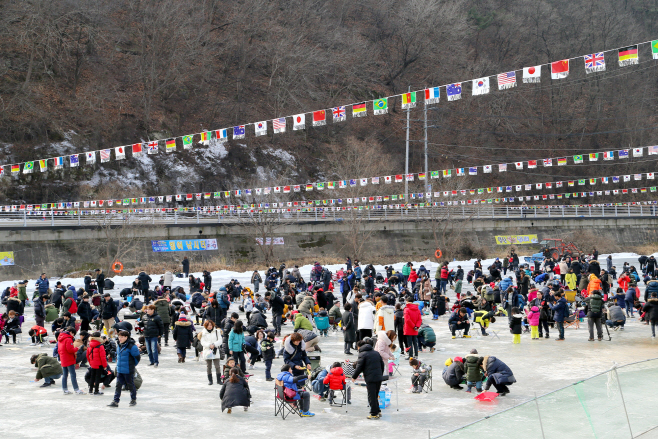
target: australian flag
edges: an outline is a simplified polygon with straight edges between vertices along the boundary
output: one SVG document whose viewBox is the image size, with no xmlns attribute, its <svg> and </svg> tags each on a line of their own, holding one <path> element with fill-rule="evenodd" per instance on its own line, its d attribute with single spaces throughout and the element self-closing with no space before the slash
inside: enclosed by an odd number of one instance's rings
<svg viewBox="0 0 658 439">
<path fill-rule="evenodd" d="M 455 83 L 448 85 L 446 88 L 448 99 L 450 101 L 461 99 L 462 88 L 461 83 Z"/>
<path fill-rule="evenodd" d="M 233 129 L 233 138 L 236 139 L 241 139 L 245 138 L 245 128 L 244 124 L 239 126 L 235 126 Z"/>
</svg>

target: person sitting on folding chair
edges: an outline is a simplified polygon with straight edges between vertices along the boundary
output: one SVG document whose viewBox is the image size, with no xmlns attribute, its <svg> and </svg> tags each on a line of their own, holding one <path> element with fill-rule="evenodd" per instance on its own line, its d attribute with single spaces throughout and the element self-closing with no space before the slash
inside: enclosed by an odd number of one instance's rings
<svg viewBox="0 0 658 439">
<path fill-rule="evenodd" d="M 344 401 L 348 404 L 351 404 L 351 392 L 346 382 L 346 378 L 340 362 L 333 363 L 329 372 L 322 382 L 329 385 L 329 401 L 330 405 L 334 405 L 335 395 L 335 391 L 345 391 L 345 397 Z M 342 405 L 342 401 L 341 403 L 338 405 Z"/>
<path fill-rule="evenodd" d="M 418 359 L 413 358 L 408 361 L 413 370 L 411 378 L 413 388 L 412 393 L 422 393 L 422 390 L 429 376 L 430 366 L 427 365 L 419 361 Z"/>
<path fill-rule="evenodd" d="M 457 330 L 464 330 L 463 338 L 470 338 L 468 332 L 470 327 L 469 318 L 467 313 L 467 309 L 462 307 L 455 311 L 450 317 L 448 322 L 450 330 L 452 334 L 452 338 L 455 339 Z"/>
<path fill-rule="evenodd" d="M 281 368 L 281 372 L 277 375 L 277 380 L 283 383 L 285 390 L 286 397 L 292 396 L 290 399 L 297 401 L 300 406 L 301 416 L 306 417 L 311 417 L 316 415 L 310 412 L 310 393 L 303 390 L 298 389 L 297 384 L 306 380 L 308 375 L 292 376 L 292 368 L 290 364 L 284 364 Z"/>
</svg>

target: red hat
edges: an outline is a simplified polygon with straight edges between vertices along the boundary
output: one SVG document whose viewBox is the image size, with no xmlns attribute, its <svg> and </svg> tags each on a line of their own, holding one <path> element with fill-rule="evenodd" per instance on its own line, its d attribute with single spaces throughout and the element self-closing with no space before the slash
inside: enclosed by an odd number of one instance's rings
<svg viewBox="0 0 658 439">
<path fill-rule="evenodd" d="M 463 361 L 462 357 L 455 357 L 454 360 L 456 362 L 463 362 Z"/>
<path fill-rule="evenodd" d="M 495 282 L 491 282 L 490 285 L 491 288 L 494 288 L 495 286 Z"/>
</svg>

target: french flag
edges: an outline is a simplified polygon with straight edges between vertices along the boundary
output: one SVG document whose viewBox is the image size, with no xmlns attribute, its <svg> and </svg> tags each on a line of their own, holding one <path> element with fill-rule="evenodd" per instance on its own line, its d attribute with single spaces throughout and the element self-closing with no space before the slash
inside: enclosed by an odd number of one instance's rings
<svg viewBox="0 0 658 439">
<path fill-rule="evenodd" d="M 425 89 L 425 103 L 427 104 L 431 104 L 438 103 L 440 99 L 440 91 L 439 87 L 435 87 L 431 88 Z"/>
</svg>

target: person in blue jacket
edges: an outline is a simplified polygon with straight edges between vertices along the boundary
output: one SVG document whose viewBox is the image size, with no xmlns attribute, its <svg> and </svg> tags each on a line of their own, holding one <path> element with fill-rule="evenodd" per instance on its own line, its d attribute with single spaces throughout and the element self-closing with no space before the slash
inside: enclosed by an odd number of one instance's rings
<svg viewBox="0 0 658 439">
<path fill-rule="evenodd" d="M 295 376 L 291 373 L 292 367 L 290 364 L 285 364 L 281 367 L 281 371 L 277 376 L 277 380 L 283 383 L 284 389 L 289 389 L 295 392 L 295 396 L 291 400 L 299 401 L 302 417 L 311 417 L 316 415 L 310 412 L 310 393 L 299 389 L 296 383 L 301 383 L 307 379 L 306 375 Z"/>
<path fill-rule="evenodd" d="M 243 347 L 245 339 L 242 320 L 239 320 L 235 322 L 232 330 L 230 331 L 228 339 L 228 345 L 229 353 L 234 359 L 237 365 L 239 363 L 243 374 L 246 374 L 246 361 L 244 353 L 244 347 Z"/>
<path fill-rule="evenodd" d="M 46 295 L 48 293 L 49 285 L 49 281 L 47 277 L 46 278 L 46 273 L 42 273 L 40 277 L 36 282 L 36 284 L 38 287 L 38 291 L 40 296 Z"/>
<path fill-rule="evenodd" d="M 130 391 L 131 399 L 129 406 L 136 406 L 136 389 L 133 378 L 135 371 L 135 366 L 140 362 L 140 352 L 134 341 L 130 336 L 130 332 L 121 330 L 118 335 L 119 341 L 119 345 L 117 349 L 117 356 L 116 377 L 117 379 L 114 400 L 107 406 L 112 407 L 118 407 L 119 405 L 122 388 L 125 384 Z"/>
<path fill-rule="evenodd" d="M 564 322 L 565 318 L 569 315 L 569 307 L 566 298 L 562 297 L 563 293 L 559 291 L 553 294 L 557 302 L 554 304 L 548 303 L 549 307 L 555 312 L 553 317 L 558 327 L 559 335 L 557 341 L 564 341 Z"/>
</svg>

